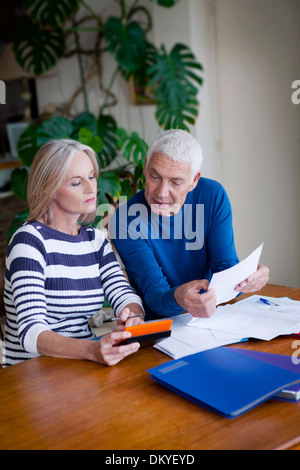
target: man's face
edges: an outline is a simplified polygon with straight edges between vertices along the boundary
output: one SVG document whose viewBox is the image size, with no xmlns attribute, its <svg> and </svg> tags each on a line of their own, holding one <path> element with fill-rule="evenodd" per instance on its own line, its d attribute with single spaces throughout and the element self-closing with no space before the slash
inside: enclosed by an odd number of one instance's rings
<svg viewBox="0 0 300 470">
<path fill-rule="evenodd" d="M 146 169 L 144 169 L 145 181 L 145 198 L 154 213 L 165 216 L 170 216 L 179 212 L 185 202 L 188 192 L 192 191 L 196 186 L 200 177 L 200 172 L 195 176 L 192 183 L 189 165 L 173 161 L 161 153 L 154 153 Z"/>
</svg>

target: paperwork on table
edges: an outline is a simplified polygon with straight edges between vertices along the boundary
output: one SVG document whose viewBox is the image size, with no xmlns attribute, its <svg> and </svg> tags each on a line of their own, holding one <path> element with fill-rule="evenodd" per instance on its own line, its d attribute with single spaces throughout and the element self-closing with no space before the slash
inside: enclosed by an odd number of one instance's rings
<svg viewBox="0 0 300 470">
<path fill-rule="evenodd" d="M 217 347 L 239 342 L 244 339 L 239 336 L 230 333 L 218 331 L 212 331 L 208 329 L 195 328 L 190 325 L 193 318 L 191 314 L 188 313 L 172 317 L 172 332 L 170 337 L 155 344 L 153 347 L 168 355 L 174 359 L 178 359 L 185 356 Z"/>
<path fill-rule="evenodd" d="M 235 290 L 235 287 L 243 281 L 247 279 L 250 275 L 256 272 L 263 247 L 263 242 L 256 250 L 245 259 L 232 267 L 217 273 L 213 275 L 208 289 L 213 288 L 216 290 L 217 298 L 216 305 L 227 302 L 231 300 L 237 296 L 239 292 Z"/>
<path fill-rule="evenodd" d="M 282 298 L 276 298 L 254 295 L 230 305 L 218 306 L 212 318 L 194 318 L 189 313 L 173 317 L 172 336 L 155 345 L 156 348 L 175 359 L 206 350 L 239 342 L 249 338 L 254 338 L 268 341 L 278 336 L 300 333 L 300 302 L 292 300 L 286 297 Z M 261 301 L 262 298 L 273 304 L 269 305 Z"/>
<path fill-rule="evenodd" d="M 254 338 L 268 341 L 278 336 L 299 333 L 300 329 L 300 302 L 285 298 L 276 299 L 264 296 L 263 298 L 277 305 L 268 305 L 262 302 L 260 295 L 254 295 L 231 305 L 219 306 L 213 316 L 208 319 L 201 318 L 195 319 L 194 317 L 188 325 L 200 329 L 208 329 L 211 331 L 217 331 L 247 338 Z"/>
</svg>

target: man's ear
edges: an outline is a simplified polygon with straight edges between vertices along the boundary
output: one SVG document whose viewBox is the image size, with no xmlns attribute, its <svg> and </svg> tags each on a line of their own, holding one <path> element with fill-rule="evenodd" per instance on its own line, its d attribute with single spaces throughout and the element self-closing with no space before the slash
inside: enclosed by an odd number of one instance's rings
<svg viewBox="0 0 300 470">
<path fill-rule="evenodd" d="M 191 192 L 197 185 L 201 176 L 201 174 L 199 171 L 195 176 L 192 183 L 191 188 L 189 192 Z"/>
</svg>

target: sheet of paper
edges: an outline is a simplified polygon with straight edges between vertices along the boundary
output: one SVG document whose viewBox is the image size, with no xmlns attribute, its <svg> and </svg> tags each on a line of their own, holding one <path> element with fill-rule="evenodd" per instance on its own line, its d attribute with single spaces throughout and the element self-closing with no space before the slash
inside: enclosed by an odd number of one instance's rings
<svg viewBox="0 0 300 470">
<path fill-rule="evenodd" d="M 188 326 L 197 328 L 201 330 L 206 329 L 213 331 L 220 331 L 247 338 L 254 338 L 268 341 L 281 335 L 287 335 L 295 333 L 295 331 L 300 331 L 300 303 L 291 302 L 286 299 L 276 299 L 266 298 L 271 301 L 276 301 L 279 305 L 274 307 L 266 305 L 259 300 L 259 296 L 254 295 L 244 300 L 231 305 L 219 306 L 213 316 L 207 319 L 204 318 L 192 319 Z"/>
<path fill-rule="evenodd" d="M 239 293 L 234 288 L 243 281 L 247 279 L 250 275 L 256 272 L 263 246 L 263 242 L 254 252 L 241 262 L 230 268 L 220 272 L 213 275 L 208 289 L 213 288 L 216 290 L 217 298 L 217 305 L 231 300 L 236 297 Z"/>
</svg>

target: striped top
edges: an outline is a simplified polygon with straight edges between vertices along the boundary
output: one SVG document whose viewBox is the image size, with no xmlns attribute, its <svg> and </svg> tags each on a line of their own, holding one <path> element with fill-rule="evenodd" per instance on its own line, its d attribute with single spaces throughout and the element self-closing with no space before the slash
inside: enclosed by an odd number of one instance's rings
<svg viewBox="0 0 300 470">
<path fill-rule="evenodd" d="M 91 227 L 81 227 L 79 235 L 73 236 L 57 231 L 39 222 L 25 223 L 14 235 L 8 247 L 6 265 L 4 300 L 7 316 L 2 359 L 4 367 L 38 356 L 37 345 L 37 337 L 42 331 L 51 330 L 67 337 L 87 339 L 93 338 L 94 334 L 88 323 L 88 318 L 100 310 L 106 297 L 117 316 L 128 303 L 137 303 L 142 306 L 141 301 L 129 284 L 104 233 Z"/>
</svg>

